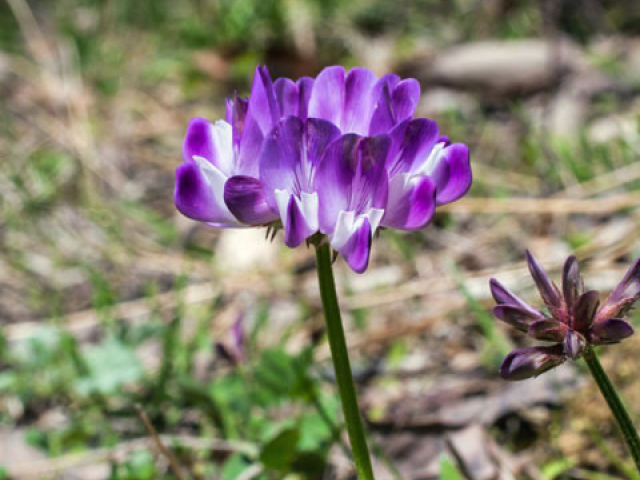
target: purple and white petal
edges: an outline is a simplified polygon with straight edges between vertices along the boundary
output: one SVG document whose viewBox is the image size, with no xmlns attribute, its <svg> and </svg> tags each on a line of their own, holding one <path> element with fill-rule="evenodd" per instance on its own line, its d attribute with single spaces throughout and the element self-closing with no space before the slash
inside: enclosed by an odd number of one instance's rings
<svg viewBox="0 0 640 480">
<path fill-rule="evenodd" d="M 231 125 L 224 120 L 220 120 L 213 124 L 207 120 L 202 118 L 193 118 L 189 124 L 183 145 L 183 154 L 185 161 L 191 161 L 196 156 L 205 159 L 227 176 L 231 175 L 233 170 L 233 154 L 232 131 Z"/>
<path fill-rule="evenodd" d="M 436 188 L 429 176 L 412 176 L 408 173 L 395 175 L 389 183 L 389 194 L 384 216 L 381 223 L 383 226 L 402 230 L 414 230 L 422 228 L 429 223 L 435 211 L 435 198 Z"/>
<path fill-rule="evenodd" d="M 317 194 L 312 194 L 302 193 L 302 200 L 293 195 L 289 196 L 289 200 L 285 207 L 283 203 L 284 196 L 282 191 L 278 191 L 277 194 L 278 199 L 285 232 L 285 244 L 291 248 L 297 247 L 306 239 L 317 231 L 317 211 L 318 207 L 317 198 Z"/>
<path fill-rule="evenodd" d="M 334 232 L 340 211 L 348 211 L 352 193 L 352 184 L 355 172 L 351 167 L 353 160 L 345 160 L 355 158 L 360 137 L 354 134 L 348 134 L 340 137 L 330 144 L 317 168 L 314 183 L 314 190 L 318 193 L 320 206 L 319 213 L 319 225 L 321 233 L 330 234 Z"/>
<path fill-rule="evenodd" d="M 231 213 L 241 222 L 250 225 L 264 225 L 277 219 L 278 215 L 271 209 L 266 200 L 260 180 L 252 177 L 244 176 L 233 176 L 228 179 L 224 187 L 224 200 Z"/>
<path fill-rule="evenodd" d="M 227 177 L 216 167 L 201 157 L 197 157 L 192 161 L 186 162 L 179 166 L 176 172 L 176 181 L 174 193 L 174 202 L 179 211 L 186 216 L 195 220 L 206 222 L 222 227 L 235 227 L 242 226 L 229 210 L 224 201 L 224 187 Z"/>
<path fill-rule="evenodd" d="M 277 210 L 278 206 L 275 195 L 276 190 L 281 190 L 292 193 L 296 182 L 296 171 L 300 166 L 303 153 L 303 122 L 296 117 L 289 117 L 275 127 L 265 141 L 260 157 L 259 166 L 259 176 L 262 182 L 266 199 L 272 209 Z"/>
<path fill-rule="evenodd" d="M 431 155 L 437 145 L 438 135 L 438 128 L 436 123 L 427 119 L 413 119 L 415 120 L 400 122 L 389 134 L 392 142 L 386 167 L 390 177 L 398 173 L 412 173 L 418 175 L 432 175 L 439 155 Z M 442 150 L 444 144 L 437 147 L 438 152 Z"/>
<path fill-rule="evenodd" d="M 373 231 L 369 222 L 368 218 L 364 217 L 355 227 L 352 234 L 343 245 L 338 248 L 334 247 L 345 259 L 350 268 L 357 273 L 363 273 L 366 269 L 368 265 L 373 235 Z"/>
</svg>

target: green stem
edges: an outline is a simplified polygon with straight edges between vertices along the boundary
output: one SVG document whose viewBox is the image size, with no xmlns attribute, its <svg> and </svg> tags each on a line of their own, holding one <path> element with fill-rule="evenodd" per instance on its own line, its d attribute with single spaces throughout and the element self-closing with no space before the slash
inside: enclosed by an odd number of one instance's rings
<svg viewBox="0 0 640 480">
<path fill-rule="evenodd" d="M 609 407 L 615 418 L 632 457 L 639 472 L 640 472 L 640 439 L 631 419 L 628 413 L 609 378 L 602 367 L 595 352 L 591 347 L 587 347 L 584 354 L 584 359 L 590 371 Z"/>
<path fill-rule="evenodd" d="M 365 437 L 362 421 L 360 416 L 345 338 L 338 302 L 332 268 L 332 253 L 329 245 L 325 243 L 316 247 L 317 268 L 321 295 L 329 342 L 346 424 L 358 476 L 358 480 L 373 480 L 374 478 L 370 457 Z"/>
</svg>

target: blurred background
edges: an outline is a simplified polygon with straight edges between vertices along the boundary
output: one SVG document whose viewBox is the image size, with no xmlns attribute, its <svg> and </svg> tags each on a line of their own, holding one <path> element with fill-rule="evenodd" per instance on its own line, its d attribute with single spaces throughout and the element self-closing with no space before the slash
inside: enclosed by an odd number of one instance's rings
<svg viewBox="0 0 640 480">
<path fill-rule="evenodd" d="M 365 66 L 380 74 L 391 71 L 420 80 L 423 96 L 417 114 L 437 120 L 443 133 L 470 146 L 475 180 L 468 198 L 439 210 L 431 226 L 417 233 L 382 232 L 374 244 L 371 266 L 363 276 L 354 274 L 338 259 L 336 270 L 350 347 L 379 479 L 637 479 L 604 402 L 581 365 L 566 365 L 534 380 L 511 384 L 498 379 L 497 368 L 505 353 L 528 341 L 491 318 L 488 279 L 494 276 L 526 298 L 538 302 L 522 256 L 529 247 L 557 279 L 565 256 L 574 251 L 581 260 L 588 288 L 611 289 L 640 252 L 640 3 L 636 0 L 349 0 L 4 0 L 0 8 L 0 479 L 353 479 L 325 337 L 311 249 L 287 250 L 279 236 L 270 244 L 261 230 L 217 231 L 180 217 L 172 203 L 173 175 L 181 160 L 181 141 L 190 117 L 222 118 L 225 96 L 248 93 L 255 64 L 267 64 L 273 77 L 315 75 L 326 65 Z M 639 337 L 602 351 L 604 362 L 634 412 L 640 415 Z"/>
</svg>

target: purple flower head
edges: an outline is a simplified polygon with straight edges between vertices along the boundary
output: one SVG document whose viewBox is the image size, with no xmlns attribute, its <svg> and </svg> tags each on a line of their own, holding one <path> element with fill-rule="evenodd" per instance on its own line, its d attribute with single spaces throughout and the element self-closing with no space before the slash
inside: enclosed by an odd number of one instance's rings
<svg viewBox="0 0 640 480">
<path fill-rule="evenodd" d="M 354 271 L 363 272 L 368 266 L 371 244 L 376 231 L 381 227 L 415 231 L 429 223 L 437 206 L 455 201 L 468 191 L 472 179 L 467 146 L 451 142 L 440 134 L 435 123 L 426 119 L 412 119 L 420 94 L 419 84 L 413 79 L 402 80 L 395 75 L 376 76 L 366 69 L 355 68 L 347 73 L 341 66 L 323 69 L 316 79 L 304 78 L 295 82 L 285 77 L 272 82 L 265 67 L 257 67 L 249 99 L 236 97 L 227 100 L 226 117 L 214 123 L 198 118 L 191 120 L 184 143 L 184 162 L 177 170 L 175 201 L 177 208 L 187 217 L 221 228 L 264 225 L 284 230 L 285 243 L 293 248 L 314 236 L 315 241 L 323 241 L 324 234 L 333 248 L 343 256 Z"/>
<path fill-rule="evenodd" d="M 508 380 L 520 380 L 537 375 L 564 362 L 568 358 L 576 361 L 584 352 L 586 347 L 616 343 L 634 334 L 631 325 L 621 317 L 629 311 L 640 296 L 640 259 L 631 267 L 621 282 L 613 291 L 601 308 L 599 291 L 591 290 L 585 291 L 576 256 L 571 256 L 566 260 L 563 270 L 562 289 L 558 288 L 535 258 L 527 250 L 526 255 L 530 271 L 545 305 L 549 311 L 548 315 L 528 305 L 493 278 L 490 283 L 491 291 L 497 304 L 492 311 L 497 318 L 526 333 L 532 338 L 555 343 L 550 347 L 539 347 L 516 350 L 506 357 L 501 368 L 501 376 Z"/>
</svg>

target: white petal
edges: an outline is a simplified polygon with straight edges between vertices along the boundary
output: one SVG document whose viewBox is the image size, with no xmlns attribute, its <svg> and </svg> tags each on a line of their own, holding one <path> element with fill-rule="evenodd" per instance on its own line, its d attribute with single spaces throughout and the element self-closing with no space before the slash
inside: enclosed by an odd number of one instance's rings
<svg viewBox="0 0 640 480">
<path fill-rule="evenodd" d="M 346 243 L 353 233 L 355 229 L 354 223 L 355 213 L 352 211 L 347 211 L 341 210 L 338 216 L 333 234 L 331 236 L 331 244 L 334 249 L 338 250 Z"/>
<path fill-rule="evenodd" d="M 318 230 L 318 196 L 316 192 L 311 193 L 303 192 L 301 194 L 301 201 L 299 201 L 299 206 L 302 213 L 309 228 L 314 231 Z"/>
<path fill-rule="evenodd" d="M 215 150 L 215 158 L 221 170 L 229 176 L 233 175 L 234 160 L 233 143 L 232 126 L 224 120 L 219 120 L 211 125 L 211 133 L 213 141 L 213 145 Z"/>
<path fill-rule="evenodd" d="M 376 234 L 375 233 L 385 212 L 383 209 L 379 209 L 371 208 L 366 215 L 370 223 L 371 229 L 372 234 Z"/>
<path fill-rule="evenodd" d="M 283 227 L 287 228 L 286 227 L 286 223 L 288 205 L 290 197 L 291 196 L 288 191 L 284 190 L 276 189 L 274 193 L 275 193 L 276 201 L 281 219 Z"/>
</svg>

